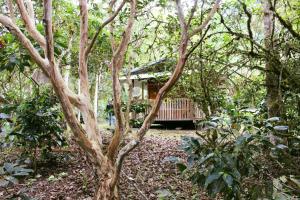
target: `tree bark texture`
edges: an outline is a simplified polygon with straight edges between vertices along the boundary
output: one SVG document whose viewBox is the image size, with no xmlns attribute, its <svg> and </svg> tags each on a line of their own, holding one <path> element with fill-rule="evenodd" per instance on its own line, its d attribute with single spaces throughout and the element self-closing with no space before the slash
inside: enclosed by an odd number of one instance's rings
<svg viewBox="0 0 300 200">
<path fill-rule="evenodd" d="M 268 110 L 268 115 L 269 117 L 273 117 L 275 116 L 280 117 L 282 113 L 282 97 L 280 85 L 280 78 L 281 74 L 275 73 L 275 69 L 278 68 L 277 64 L 279 64 L 270 54 L 266 54 L 265 60 L 266 62 L 265 67 L 266 71 L 265 78 L 266 89 L 267 91 L 266 102 Z M 271 12 L 271 7 L 272 7 L 269 0 L 264 0 L 263 3 L 263 10 L 264 14 L 263 19 L 264 24 L 265 44 L 265 48 L 269 51 L 275 56 L 274 51 L 274 44 L 273 40 L 274 28 L 274 18 L 272 10 Z"/>
</svg>

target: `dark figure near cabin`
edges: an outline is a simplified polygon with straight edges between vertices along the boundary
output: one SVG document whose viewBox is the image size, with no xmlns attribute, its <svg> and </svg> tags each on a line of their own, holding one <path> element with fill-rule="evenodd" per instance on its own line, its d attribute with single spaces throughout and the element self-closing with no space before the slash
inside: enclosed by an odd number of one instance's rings
<svg viewBox="0 0 300 200">
<path fill-rule="evenodd" d="M 114 118 L 113 114 L 114 114 L 113 108 L 113 104 L 111 99 L 109 102 L 108 100 L 108 103 L 106 107 L 106 111 L 108 115 L 109 126 L 115 125 L 114 124 Z"/>
</svg>

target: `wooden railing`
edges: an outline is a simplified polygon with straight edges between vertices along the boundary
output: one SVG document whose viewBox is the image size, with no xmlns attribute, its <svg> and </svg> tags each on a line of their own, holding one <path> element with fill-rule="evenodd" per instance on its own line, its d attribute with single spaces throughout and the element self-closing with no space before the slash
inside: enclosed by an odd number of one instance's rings
<svg viewBox="0 0 300 200">
<path fill-rule="evenodd" d="M 167 98 L 166 100 L 165 98 L 161 105 L 155 121 L 177 121 L 194 120 L 201 119 L 205 116 L 204 115 L 201 109 L 191 100 L 187 98 Z"/>
</svg>

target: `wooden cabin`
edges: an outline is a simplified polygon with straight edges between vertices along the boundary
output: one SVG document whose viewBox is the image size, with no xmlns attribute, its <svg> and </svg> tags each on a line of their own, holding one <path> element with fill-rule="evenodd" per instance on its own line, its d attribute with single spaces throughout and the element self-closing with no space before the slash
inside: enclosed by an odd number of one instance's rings
<svg viewBox="0 0 300 200">
<path fill-rule="evenodd" d="M 160 88 L 164 85 L 165 81 L 172 74 L 165 68 L 166 64 L 165 58 L 160 60 L 149 64 L 142 67 L 136 68 L 130 71 L 130 81 L 132 81 L 133 89 L 133 97 L 138 100 L 147 102 L 152 105 Z M 155 120 L 158 124 L 160 122 L 181 121 L 196 121 L 204 118 L 204 114 L 197 104 L 193 102 L 193 100 L 183 97 L 180 93 L 175 97 L 169 98 L 165 98 L 162 103 L 160 107 L 159 111 Z M 120 78 L 121 84 L 126 88 L 128 88 L 127 78 L 125 76 Z"/>
</svg>

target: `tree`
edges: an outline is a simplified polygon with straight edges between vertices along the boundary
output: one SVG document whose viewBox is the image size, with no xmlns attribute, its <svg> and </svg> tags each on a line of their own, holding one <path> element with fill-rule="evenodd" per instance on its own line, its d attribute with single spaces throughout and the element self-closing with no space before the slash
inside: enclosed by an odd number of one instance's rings
<svg viewBox="0 0 300 200">
<path fill-rule="evenodd" d="M 193 28 L 190 25 L 197 7 L 197 0 L 194 4 L 187 21 L 186 20 L 180 0 L 176 0 L 177 13 L 181 31 L 178 52 L 178 59 L 174 70 L 170 78 L 160 90 L 157 95 L 153 106 L 140 129 L 134 134 L 133 139 L 123 146 L 120 145 L 123 140 L 124 131 L 124 117 L 121 108 L 121 89 L 119 79 L 119 73 L 123 66 L 132 33 L 133 26 L 137 12 L 137 0 L 131 0 L 130 1 L 122 0 L 118 5 L 116 0 L 110 1 L 108 10 L 109 16 L 107 20 L 100 24 L 91 41 L 88 40 L 88 32 L 89 28 L 88 21 L 88 4 L 87 0 L 79 0 L 80 14 L 80 24 L 78 64 L 79 68 L 80 86 L 80 94 L 75 94 L 68 86 L 64 80 L 60 68 L 60 57 L 55 54 L 54 49 L 55 43 L 52 18 L 52 0 L 44 0 L 43 7 L 43 22 L 45 34 L 44 35 L 39 32 L 35 23 L 37 19 L 34 12 L 32 1 L 15 0 L 18 8 L 20 16 L 25 26 L 26 33 L 15 21 L 15 17 L 19 17 L 14 11 L 12 1 L 8 1 L 8 5 L 9 15 L 0 14 L 0 23 L 11 33 L 15 36 L 28 52 L 31 57 L 49 79 L 59 100 L 66 120 L 77 142 L 86 153 L 94 165 L 100 179 L 99 188 L 96 193 L 95 199 L 119 199 L 117 183 L 119 179 L 123 160 L 128 153 L 138 146 L 155 118 L 164 97 L 181 76 L 184 67 L 189 55 L 195 48 L 188 49 L 192 37 L 203 31 L 218 10 L 220 0 L 217 0 L 201 25 Z M 93 48 L 98 36 L 104 27 L 110 23 L 110 39 L 112 50 L 112 54 L 110 66 L 112 75 L 113 83 L 114 110 L 117 120 L 115 133 L 108 147 L 107 154 L 103 150 L 104 146 L 102 141 L 103 137 L 98 128 L 95 114 L 92 107 L 89 89 L 88 57 Z M 127 25 L 120 39 L 114 39 L 114 24 L 119 13 L 125 6 L 128 2 L 130 11 L 127 21 Z M 84 126 L 78 121 L 74 112 L 75 108 L 79 109 L 83 116 Z M 34 46 L 35 42 L 41 47 L 42 51 L 40 53 Z"/>
<path fill-rule="evenodd" d="M 280 78 L 281 74 L 275 73 L 276 66 L 280 65 L 280 62 L 276 62 L 276 58 L 272 58 L 268 52 L 271 52 L 271 55 L 275 56 L 274 53 L 274 33 L 275 25 L 273 12 L 271 10 L 271 6 L 272 8 L 271 2 L 268 0 L 264 0 L 263 3 L 263 11 L 264 15 L 263 19 L 264 23 L 265 43 L 265 47 L 268 51 L 266 54 L 266 59 L 265 57 L 266 62 L 265 66 L 266 72 L 266 76 L 265 80 L 267 92 L 266 103 L 267 101 L 268 113 L 269 117 L 281 116 L 282 112 L 283 103 L 282 100 L 282 94 L 280 86 Z"/>
</svg>

